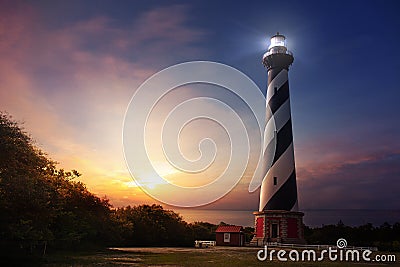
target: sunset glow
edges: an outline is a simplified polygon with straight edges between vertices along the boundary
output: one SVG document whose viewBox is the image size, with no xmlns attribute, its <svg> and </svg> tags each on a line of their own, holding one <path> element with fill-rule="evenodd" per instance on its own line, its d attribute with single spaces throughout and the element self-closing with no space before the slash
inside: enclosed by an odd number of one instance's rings
<svg viewBox="0 0 400 267">
<path fill-rule="evenodd" d="M 400 51 L 392 50 L 372 65 L 369 53 L 377 53 L 372 41 L 379 32 L 388 43 L 396 44 L 399 37 L 398 17 L 383 5 L 378 8 L 368 3 L 353 26 L 351 10 L 359 10 L 354 4 L 340 18 L 345 22 L 338 22 L 336 16 L 330 15 L 326 18 L 320 12 L 294 4 L 282 9 L 278 4 L 273 12 L 262 3 L 244 8 L 236 5 L 216 4 L 216 12 L 205 16 L 207 8 L 199 2 L 181 4 L 160 2 L 156 4 L 132 2 L 126 8 L 119 3 L 105 4 L 89 2 L 81 10 L 78 4 L 44 2 L 17 4 L 10 2 L 1 3 L 0 12 L 0 110 L 9 112 L 17 121 L 21 121 L 40 147 L 65 170 L 75 169 L 84 174 L 79 178 L 95 195 L 108 197 L 115 207 L 158 202 L 146 194 L 132 178 L 124 158 L 122 139 L 123 120 L 129 101 L 138 87 L 152 75 L 165 68 L 183 62 L 197 60 L 209 60 L 233 66 L 252 78 L 261 89 L 265 91 L 266 71 L 261 63 L 264 47 L 260 48 L 259 41 L 282 30 L 291 42 L 290 47 L 296 55 L 290 75 L 294 143 L 300 205 L 301 209 L 314 208 L 398 208 L 400 185 L 400 127 L 398 123 L 399 105 L 398 75 Z M 201 173 L 187 173 L 171 166 L 162 151 L 160 129 L 164 122 L 164 117 L 179 103 L 195 97 L 210 96 L 232 103 L 242 114 L 246 114 L 245 106 L 221 88 L 207 85 L 186 85 L 166 96 L 151 116 L 152 121 L 147 125 L 149 153 L 154 168 L 165 181 L 160 183 L 154 176 L 147 177 L 145 187 L 162 191 L 168 183 L 188 187 L 199 187 L 213 182 L 226 167 L 230 159 L 230 141 L 224 129 L 214 121 L 197 120 L 182 130 L 179 146 L 184 156 L 193 161 L 201 156 L 199 145 L 204 138 L 213 139 L 218 147 L 214 162 Z M 231 193 L 207 207 L 233 209 L 258 209 L 259 191 L 249 194 L 248 188 L 256 162 L 256 158 L 250 158 L 250 163 L 241 180 Z M 224 112 L 223 117 L 235 116 L 232 112 L 207 103 L 209 112 Z M 279 25 L 274 20 L 283 12 L 289 13 L 288 20 Z M 203 154 L 212 155 L 214 146 L 206 143 Z M 267 11 L 256 16 L 255 12 L 263 8 Z M 383 23 L 379 12 L 387 14 Z M 245 154 L 245 144 L 237 150 Z M 234 168 L 242 162 L 233 162 Z M 341 27 L 332 25 L 341 23 Z"/>
</svg>

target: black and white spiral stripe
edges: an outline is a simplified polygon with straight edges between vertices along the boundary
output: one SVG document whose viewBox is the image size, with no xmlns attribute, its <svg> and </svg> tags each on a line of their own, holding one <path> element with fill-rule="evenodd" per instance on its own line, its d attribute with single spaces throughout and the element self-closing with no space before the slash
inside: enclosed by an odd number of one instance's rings
<svg viewBox="0 0 400 267">
<path fill-rule="evenodd" d="M 264 157 L 273 157 L 272 164 L 265 175 L 261 185 L 260 202 L 259 210 L 278 210 L 297 211 L 298 207 L 297 202 L 297 191 L 295 167 L 292 130 L 289 92 L 288 73 L 288 65 L 287 67 L 269 68 L 268 73 L 268 86 L 266 100 L 267 109 L 265 131 L 274 131 L 274 134 L 265 132 L 264 136 L 273 136 L 275 140 L 264 140 Z M 273 155 L 268 151 L 274 151 Z M 275 148 L 271 150 L 271 145 Z"/>
</svg>

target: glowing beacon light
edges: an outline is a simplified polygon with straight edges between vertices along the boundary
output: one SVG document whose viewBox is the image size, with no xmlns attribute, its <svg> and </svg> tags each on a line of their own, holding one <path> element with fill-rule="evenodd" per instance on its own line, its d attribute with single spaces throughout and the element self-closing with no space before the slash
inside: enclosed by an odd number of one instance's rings
<svg viewBox="0 0 400 267">
<path fill-rule="evenodd" d="M 271 49 L 273 47 L 277 47 L 281 46 L 282 47 L 286 47 L 286 41 L 285 36 L 282 35 L 278 33 L 276 35 L 271 38 L 271 42 L 268 48 L 269 49 Z"/>
<path fill-rule="evenodd" d="M 270 68 L 283 67 L 286 69 L 292 64 L 294 59 L 292 52 L 287 49 L 286 40 L 285 36 L 279 33 L 271 37 L 270 44 L 267 51 L 263 57 L 263 63 L 266 68 L 270 71 Z"/>
</svg>

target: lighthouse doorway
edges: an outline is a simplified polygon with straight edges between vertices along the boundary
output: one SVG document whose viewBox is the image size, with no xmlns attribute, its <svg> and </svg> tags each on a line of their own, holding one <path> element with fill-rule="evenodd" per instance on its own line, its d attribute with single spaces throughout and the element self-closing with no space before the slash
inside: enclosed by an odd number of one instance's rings
<svg viewBox="0 0 400 267">
<path fill-rule="evenodd" d="M 273 223 L 271 226 L 271 238 L 277 238 L 278 236 L 278 225 L 277 223 Z"/>
</svg>

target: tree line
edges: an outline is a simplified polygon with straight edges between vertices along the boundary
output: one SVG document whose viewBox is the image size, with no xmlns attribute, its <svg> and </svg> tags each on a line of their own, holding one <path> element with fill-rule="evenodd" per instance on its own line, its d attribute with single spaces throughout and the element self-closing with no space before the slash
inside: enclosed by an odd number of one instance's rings
<svg viewBox="0 0 400 267">
<path fill-rule="evenodd" d="M 305 226 L 304 231 L 306 241 L 310 244 L 336 244 L 336 241 L 340 238 L 345 238 L 349 246 L 357 246 L 366 247 L 364 246 L 376 247 L 381 251 L 400 251 L 400 223 L 398 222 L 392 225 L 386 222 L 379 226 L 373 226 L 370 222 L 364 225 L 351 227 L 344 225 L 341 220 L 335 225 L 325 225 L 321 227 L 312 228 Z"/>
</svg>

